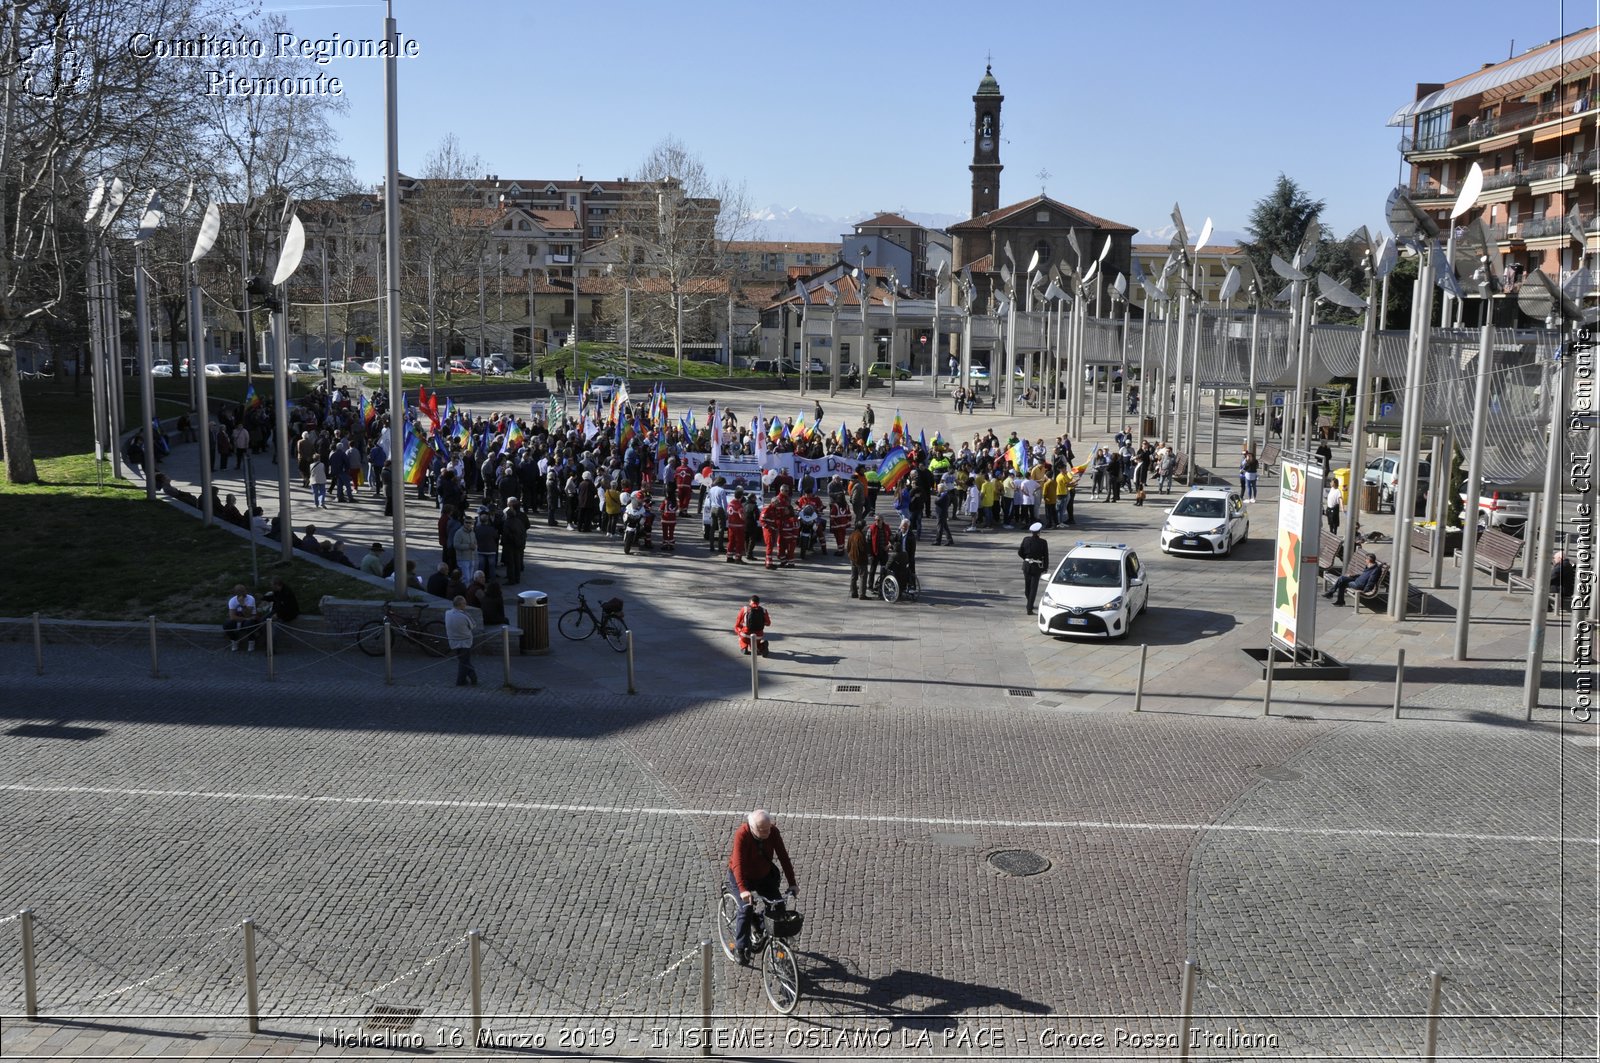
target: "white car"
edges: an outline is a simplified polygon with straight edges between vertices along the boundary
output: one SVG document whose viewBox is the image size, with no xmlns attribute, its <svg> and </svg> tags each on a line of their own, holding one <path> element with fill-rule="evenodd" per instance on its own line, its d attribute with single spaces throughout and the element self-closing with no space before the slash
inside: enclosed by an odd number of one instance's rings
<svg viewBox="0 0 1600 1063">
<path fill-rule="evenodd" d="M 420 357 L 410 356 L 401 359 L 400 365 L 402 374 L 426 374 L 430 371 L 426 360 Z"/>
<path fill-rule="evenodd" d="M 206 377 L 218 377 L 234 375 L 241 375 L 243 371 L 241 366 L 236 363 L 209 363 L 204 366 L 203 372 Z"/>
<path fill-rule="evenodd" d="M 1527 493 L 1499 489 L 1484 485 L 1478 501 L 1478 518 L 1480 523 L 1492 528 L 1507 528 L 1513 531 L 1525 526 L 1529 516 L 1530 500 Z M 1458 494 L 1464 516 L 1467 499 L 1465 491 Z"/>
<path fill-rule="evenodd" d="M 1080 635 L 1113 638 L 1126 637 L 1134 618 L 1147 608 L 1149 591 L 1146 576 L 1135 552 L 1122 543 L 1097 542 L 1077 542 L 1045 583 L 1037 610 L 1038 630 L 1050 635 Z"/>
<path fill-rule="evenodd" d="M 618 389 L 625 386 L 625 382 L 622 377 L 611 375 L 606 375 L 595 378 L 591 383 L 589 389 L 590 402 L 609 403 Z"/>
<path fill-rule="evenodd" d="M 382 361 L 378 360 L 372 360 L 362 364 L 361 368 L 362 372 L 371 375 L 384 375 L 386 372 L 386 367 Z"/>
<path fill-rule="evenodd" d="M 1227 557 L 1236 544 L 1247 541 L 1249 533 L 1249 519 L 1238 491 L 1226 486 L 1202 486 L 1191 489 L 1170 509 L 1160 535 L 1161 550 L 1167 553 L 1193 553 Z"/>
<path fill-rule="evenodd" d="M 173 365 L 169 362 L 158 362 L 152 365 L 151 373 L 152 377 L 160 377 L 169 378 L 173 376 Z"/>
</svg>

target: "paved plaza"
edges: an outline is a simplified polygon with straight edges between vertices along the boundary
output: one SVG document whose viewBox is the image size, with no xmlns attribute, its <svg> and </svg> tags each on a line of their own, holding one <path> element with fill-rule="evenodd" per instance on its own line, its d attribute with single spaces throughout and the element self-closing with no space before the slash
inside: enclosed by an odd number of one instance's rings
<svg viewBox="0 0 1600 1063">
<path fill-rule="evenodd" d="M 846 563 L 833 557 L 774 572 L 709 557 L 686 519 L 676 556 L 623 556 L 616 541 L 533 523 L 525 588 L 545 590 L 558 614 L 585 577 L 612 577 L 637 641 L 632 696 L 624 657 L 594 639 L 511 660 L 510 689 L 498 689 L 499 653 L 479 657 L 485 687 L 454 689 L 454 663 L 401 656 L 389 687 L 380 659 L 287 641 L 269 679 L 263 654 L 234 654 L 204 631 L 164 640 L 156 679 L 141 634 L 52 632 L 39 676 L 28 640 L 0 641 L 6 688 L 0 783 L 11 813 L 0 863 L 4 910 L 34 910 L 40 1022 L 24 1022 L 19 920 L 0 925 L 0 1049 L 6 1058 L 468 1056 L 475 1054 L 693 1056 L 701 1043 L 700 961 L 731 830 L 752 806 L 774 809 L 796 860 L 807 927 L 798 940 L 806 997 L 787 1019 L 766 1009 L 758 972 L 713 959 L 714 1054 L 742 1058 L 1174 1058 L 1185 959 L 1196 962 L 1192 1059 L 1393 1059 L 1422 1053 L 1431 969 L 1442 974 L 1438 1058 L 1593 1058 L 1596 1044 L 1596 727 L 1575 722 L 1560 671 L 1570 630 L 1553 617 L 1542 703 L 1525 722 L 1520 704 L 1530 596 L 1479 589 L 1469 662 L 1451 661 L 1456 571 L 1447 563 L 1425 613 L 1401 623 L 1322 602 L 1316 644 L 1353 667 L 1344 682 L 1277 682 L 1266 718 L 1260 672 L 1241 651 L 1266 643 L 1277 494 L 1264 479 L 1248 542 L 1228 560 L 1166 558 L 1155 542 L 1165 506 L 1078 502 L 1080 528 L 1048 533 L 1054 559 L 1077 538 L 1128 542 L 1148 566 L 1152 606 L 1125 642 L 1075 643 L 1043 637 L 1023 610 L 1016 530 L 920 547 L 921 601 L 851 602 Z M 899 406 L 912 428 L 957 441 L 986 428 L 1054 438 L 1052 419 L 984 411 L 961 418 L 922 381 L 870 395 L 881 427 Z M 730 627 L 750 592 L 774 613 L 773 656 L 761 665 L 759 699 Z M 295 514 L 358 547 L 389 535 L 379 502 Z M 246 1033 L 241 919 L 255 922 L 262 1033 Z M 482 1009 L 490 1047 L 470 1050 L 470 929 L 481 930 Z M 722 393 L 742 417 L 809 412 L 809 398 Z M 435 561 L 432 503 L 407 502 L 421 572 Z M 378 1007 L 402 1008 L 422 1048 L 382 1046 Z M 1012 878 L 988 857 L 1020 848 L 1049 861 L 1044 873 Z M 822 393 L 828 423 L 860 421 L 860 399 Z M 197 481 L 192 447 L 178 447 L 167 470 L 182 483 Z M 1407 651 L 1404 706 L 1393 719 L 1395 653 Z M 1131 712 L 1142 646 L 1147 646 L 1143 712 Z M 1219 446 L 1224 475 L 1239 447 L 1237 425 Z M 703 408 L 711 393 L 672 396 L 674 409 Z M 1074 439 L 1080 460 L 1110 432 Z"/>
</svg>

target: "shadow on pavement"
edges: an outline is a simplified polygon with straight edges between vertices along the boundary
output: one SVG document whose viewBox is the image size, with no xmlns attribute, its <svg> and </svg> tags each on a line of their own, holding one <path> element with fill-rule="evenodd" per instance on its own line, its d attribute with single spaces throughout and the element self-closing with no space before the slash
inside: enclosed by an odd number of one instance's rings
<svg viewBox="0 0 1600 1063">
<path fill-rule="evenodd" d="M 891 1026 L 915 1029 L 941 1029 L 957 1025 L 951 1015 L 967 1011 L 989 1012 L 1000 1010 L 1032 1015 L 1051 1014 L 1052 1008 L 1007 989 L 901 969 L 874 978 L 863 976 L 843 961 L 808 952 L 803 970 L 807 999 L 839 1005 L 864 1016 L 888 1019 Z M 908 1002 L 918 1000 L 926 1001 L 920 1008 Z"/>
</svg>

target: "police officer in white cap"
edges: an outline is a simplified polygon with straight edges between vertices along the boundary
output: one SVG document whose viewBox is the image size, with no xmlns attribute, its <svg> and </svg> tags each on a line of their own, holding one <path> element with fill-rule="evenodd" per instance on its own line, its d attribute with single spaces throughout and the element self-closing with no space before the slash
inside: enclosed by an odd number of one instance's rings
<svg viewBox="0 0 1600 1063">
<path fill-rule="evenodd" d="M 1036 522 L 1029 526 L 1029 535 L 1023 539 L 1018 549 L 1018 556 L 1022 558 L 1026 601 L 1026 612 L 1032 614 L 1040 580 L 1049 563 L 1048 545 L 1042 536 L 1043 527 L 1042 523 Z"/>
</svg>

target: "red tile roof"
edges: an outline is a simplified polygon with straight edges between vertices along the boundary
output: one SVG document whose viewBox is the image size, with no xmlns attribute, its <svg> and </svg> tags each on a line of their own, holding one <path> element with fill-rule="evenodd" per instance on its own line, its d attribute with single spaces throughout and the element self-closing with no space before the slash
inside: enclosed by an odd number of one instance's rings
<svg viewBox="0 0 1600 1063">
<path fill-rule="evenodd" d="M 877 227 L 922 228 L 919 224 L 893 213 L 883 212 L 872 218 L 855 224 L 856 228 Z"/>
<path fill-rule="evenodd" d="M 1139 228 L 1111 221 L 1059 202 L 1043 195 L 1039 195 L 1018 203 L 998 208 L 986 215 L 950 226 L 948 232 L 980 232 L 994 228 L 1027 210 L 1042 206 L 1047 206 L 1066 215 L 1065 224 L 1070 227 L 1074 224 L 1109 231 L 1137 232 Z"/>
</svg>

